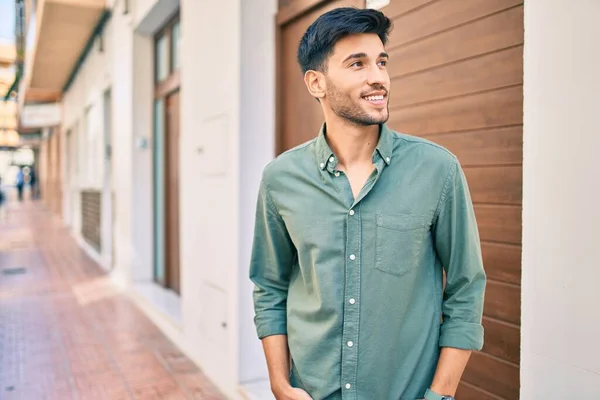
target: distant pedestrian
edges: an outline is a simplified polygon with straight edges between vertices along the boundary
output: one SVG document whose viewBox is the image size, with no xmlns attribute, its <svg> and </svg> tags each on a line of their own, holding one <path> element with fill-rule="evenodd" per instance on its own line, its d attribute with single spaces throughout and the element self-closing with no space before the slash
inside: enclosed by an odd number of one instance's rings
<svg viewBox="0 0 600 400">
<path fill-rule="evenodd" d="M 5 208 L 4 204 L 6 200 L 5 194 L 4 193 L 2 189 L 2 179 L 0 176 L 0 221 L 4 220 L 5 212 Z"/>
<path fill-rule="evenodd" d="M 35 168 L 32 166 L 30 170 L 29 177 L 29 182 L 31 193 L 31 200 L 36 200 L 37 198 L 37 179 L 35 171 Z"/>
<path fill-rule="evenodd" d="M 24 177 L 23 169 L 20 166 L 16 177 L 16 185 L 18 193 L 18 200 L 21 201 L 23 200 Z"/>
</svg>

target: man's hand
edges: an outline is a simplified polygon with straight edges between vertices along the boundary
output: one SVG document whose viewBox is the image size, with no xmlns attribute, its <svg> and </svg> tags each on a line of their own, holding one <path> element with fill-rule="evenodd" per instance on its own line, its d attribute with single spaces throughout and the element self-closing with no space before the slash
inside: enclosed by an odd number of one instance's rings
<svg viewBox="0 0 600 400">
<path fill-rule="evenodd" d="M 277 400 L 312 400 L 312 397 L 305 391 L 299 388 L 294 388 L 290 386 L 278 393 L 274 392 L 274 394 Z"/>
</svg>

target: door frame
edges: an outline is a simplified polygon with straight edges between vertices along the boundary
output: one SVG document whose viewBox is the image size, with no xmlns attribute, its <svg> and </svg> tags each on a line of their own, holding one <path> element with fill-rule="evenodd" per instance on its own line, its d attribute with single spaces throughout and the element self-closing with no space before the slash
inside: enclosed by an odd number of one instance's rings
<svg viewBox="0 0 600 400">
<path fill-rule="evenodd" d="M 153 149 L 153 176 L 152 180 L 153 188 L 153 261 L 152 280 L 166 289 L 172 290 L 179 295 L 179 291 L 173 290 L 169 284 L 169 274 L 167 266 L 168 257 L 167 252 L 167 219 L 168 215 L 166 207 L 167 202 L 165 193 L 162 193 L 162 200 L 158 202 L 157 186 L 165 188 L 167 175 L 166 154 L 167 149 L 165 141 L 167 140 L 167 99 L 172 95 L 181 90 L 180 77 L 180 70 L 173 65 L 173 27 L 181 21 L 179 12 L 155 33 L 153 40 L 153 80 L 154 84 L 153 109 Z M 157 74 L 158 69 L 157 42 L 166 35 L 169 48 L 168 55 L 168 74 L 164 79 L 159 80 Z M 157 156 L 162 157 L 163 170 L 159 176 L 157 169 Z M 157 134 L 162 135 L 163 146 L 157 150 Z M 179 264 L 179 283 L 177 287 L 181 288 L 181 267 Z M 159 214 L 163 226 L 159 226 L 157 218 Z M 163 114 L 157 119 L 157 111 Z M 156 107 L 159 102 L 163 103 L 161 107 Z M 161 124 L 160 128 L 156 125 L 158 120 Z M 160 270 L 162 275 L 156 274 Z"/>
</svg>

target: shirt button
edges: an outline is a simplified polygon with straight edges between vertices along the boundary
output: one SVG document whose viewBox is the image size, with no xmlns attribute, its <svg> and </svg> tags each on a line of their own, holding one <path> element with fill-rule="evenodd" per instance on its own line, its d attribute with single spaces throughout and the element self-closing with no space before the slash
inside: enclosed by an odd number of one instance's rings
<svg viewBox="0 0 600 400">
<path fill-rule="evenodd" d="M 355 300 L 356 299 L 352 298 L 350 299 L 349 300 L 350 305 L 351 304 L 355 304 Z"/>
<path fill-rule="evenodd" d="M 325 164 L 324 163 L 320 163 L 320 165 L 319 165 L 321 169 L 324 168 Z"/>
<path fill-rule="evenodd" d="M 356 258 L 357 257 L 353 254 L 352 254 L 349 256 L 350 260 L 354 261 Z"/>
<path fill-rule="evenodd" d="M 340 176 L 340 172 L 335 172 L 335 176 L 338 177 Z"/>
<path fill-rule="evenodd" d="M 350 389 L 351 388 L 351 384 L 347 383 L 345 386 L 346 389 Z"/>
<path fill-rule="evenodd" d="M 348 341 L 347 345 L 349 346 L 347 347 L 352 347 L 353 346 L 353 342 L 352 341 Z"/>
<path fill-rule="evenodd" d="M 386 157 L 386 161 L 389 163 L 391 159 L 389 158 L 391 157 Z"/>
<path fill-rule="evenodd" d="M 336 160 L 335 159 L 334 157 L 330 157 L 329 160 L 330 163 L 332 163 Z"/>
<path fill-rule="evenodd" d="M 354 210 L 350 210 L 349 213 L 349 215 L 353 216 L 355 213 L 355 211 Z"/>
</svg>

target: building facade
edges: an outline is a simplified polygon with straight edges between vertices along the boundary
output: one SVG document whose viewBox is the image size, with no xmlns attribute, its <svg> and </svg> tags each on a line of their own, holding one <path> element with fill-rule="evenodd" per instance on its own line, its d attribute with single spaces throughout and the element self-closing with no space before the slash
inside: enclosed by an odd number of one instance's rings
<svg viewBox="0 0 600 400">
<path fill-rule="evenodd" d="M 575 280 L 567 290 L 550 279 L 536 281 L 547 260 L 546 277 L 563 276 L 570 248 L 578 248 L 581 262 L 574 269 L 579 275 L 600 278 L 592 263 L 592 239 L 570 243 L 566 238 L 579 237 L 589 210 L 595 222 L 600 217 L 592 204 L 600 198 L 598 184 L 584 178 L 584 161 L 570 164 L 570 190 L 587 199 L 577 223 L 570 220 L 569 204 L 580 204 L 570 197 L 552 199 L 553 178 L 561 173 L 551 157 L 564 149 L 569 156 L 592 162 L 591 146 L 581 149 L 581 143 L 598 141 L 598 123 L 591 117 L 594 98 L 583 83 L 598 86 L 599 52 L 586 52 L 586 40 L 600 33 L 588 17 L 600 11 L 595 0 L 582 0 L 577 8 L 558 2 L 547 8 L 536 1 L 442 0 L 340 1 L 140 0 L 27 0 L 27 53 L 19 94 L 21 116 L 30 116 L 26 127 L 43 131 L 40 160 L 43 199 L 69 226 L 81 245 L 137 303 L 147 314 L 230 398 L 270 398 L 265 361 L 253 326 L 252 289 L 248 274 L 257 190 L 263 167 L 276 155 L 316 135 L 322 117 L 317 103 L 307 95 L 295 57 L 298 40 L 308 25 L 321 13 L 338 6 L 379 7 L 395 22 L 390 42 L 392 89 L 390 127 L 440 143 L 458 156 L 467 176 L 478 219 L 488 283 L 483 324 L 486 330 L 486 347 L 473 355 L 459 390 L 458 399 L 536 399 L 541 384 L 546 398 L 563 398 L 552 393 L 600 394 L 600 367 L 590 354 L 600 322 L 592 317 L 590 297 L 580 297 Z M 552 318 L 537 315 L 550 308 L 536 300 L 536 292 L 559 295 L 561 317 L 584 330 L 563 328 L 556 333 L 539 330 L 552 324 Z M 565 114 L 553 94 L 556 75 L 572 81 L 574 86 L 557 86 L 557 94 L 580 101 L 585 114 L 566 106 Z M 550 215 L 564 221 L 562 237 L 569 246 L 561 250 L 551 229 L 539 230 Z M 577 140 L 566 146 L 559 130 L 575 117 L 578 121 Z M 556 63 L 554 48 L 564 52 L 572 63 Z M 579 76 L 570 76 L 568 66 L 582 65 Z M 569 38 L 582 44 L 570 47 L 559 39 Z M 544 38 L 551 26 L 555 28 L 551 43 Z M 564 13 L 562 25 L 548 22 Z M 550 252 L 542 245 L 547 241 L 557 243 Z M 552 359 L 540 374 L 540 363 L 546 358 Z M 541 62 L 549 68 L 539 74 Z"/>
</svg>

